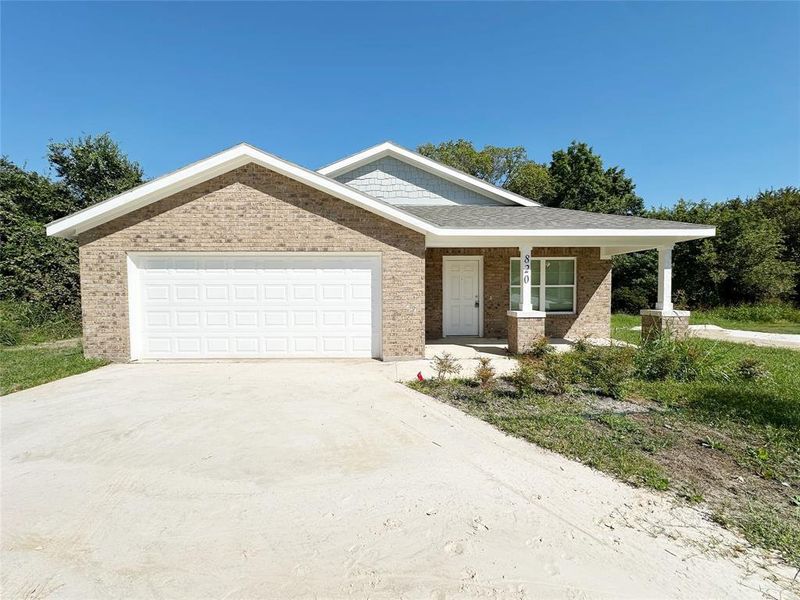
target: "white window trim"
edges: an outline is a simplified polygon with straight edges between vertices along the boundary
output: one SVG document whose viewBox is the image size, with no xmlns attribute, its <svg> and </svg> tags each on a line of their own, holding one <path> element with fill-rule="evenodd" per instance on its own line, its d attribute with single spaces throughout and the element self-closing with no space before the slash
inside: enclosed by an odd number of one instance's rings
<svg viewBox="0 0 800 600">
<path fill-rule="evenodd" d="M 538 261 L 540 264 L 540 279 L 537 285 L 531 287 L 539 287 L 539 308 L 534 310 L 540 310 L 544 312 L 548 315 L 573 315 L 577 314 L 577 258 L 566 256 L 549 256 L 545 257 L 531 257 L 532 261 Z M 554 288 L 557 287 L 571 287 L 573 290 L 573 310 L 569 311 L 546 311 L 541 307 L 546 299 L 546 287 Z M 568 284 L 546 285 L 546 267 L 545 260 L 571 260 L 573 263 L 573 284 Z M 514 287 L 521 287 L 522 283 L 515 286 L 510 282 L 511 262 L 519 262 L 521 257 L 511 257 L 509 265 L 509 291 Z M 511 304 L 511 299 L 509 293 L 509 309 L 516 310 Z"/>
</svg>

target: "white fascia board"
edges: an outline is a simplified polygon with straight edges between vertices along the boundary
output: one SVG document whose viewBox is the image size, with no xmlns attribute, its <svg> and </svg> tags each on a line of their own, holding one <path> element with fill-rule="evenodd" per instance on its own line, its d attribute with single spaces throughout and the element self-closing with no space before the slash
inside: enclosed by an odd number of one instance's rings
<svg viewBox="0 0 800 600">
<path fill-rule="evenodd" d="M 516 229 L 451 229 L 438 227 L 434 229 L 437 235 L 450 236 L 485 237 L 535 237 L 540 238 L 574 236 L 594 238 L 640 238 L 644 237 L 665 238 L 680 238 L 678 242 L 715 236 L 715 228 L 701 229 L 615 229 L 611 228 L 595 229 L 532 229 L 528 230 Z"/>
<path fill-rule="evenodd" d="M 70 237 L 207 180 L 251 162 L 255 163 L 348 202 L 419 232 L 425 233 L 433 229 L 431 224 L 319 173 L 309 170 L 245 144 L 241 144 L 232 148 L 144 184 L 78 212 L 48 224 L 46 230 L 48 236 Z"/>
<path fill-rule="evenodd" d="M 390 142 L 384 142 L 321 168 L 317 172 L 330 177 L 335 177 L 359 167 L 384 157 L 390 156 L 477 192 L 485 194 L 502 202 L 526 206 L 540 206 L 540 204 L 509 191 L 457 170 Z"/>
</svg>

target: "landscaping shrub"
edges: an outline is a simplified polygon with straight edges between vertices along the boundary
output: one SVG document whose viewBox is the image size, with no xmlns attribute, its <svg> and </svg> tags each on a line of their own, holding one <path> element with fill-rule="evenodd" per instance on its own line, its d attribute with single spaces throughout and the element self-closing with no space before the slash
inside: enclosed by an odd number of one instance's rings
<svg viewBox="0 0 800 600">
<path fill-rule="evenodd" d="M 478 381 L 481 388 L 484 389 L 489 389 L 495 384 L 496 370 L 492 365 L 490 357 L 479 357 L 477 366 L 475 372 L 475 377 Z"/>
<path fill-rule="evenodd" d="M 575 380 L 575 375 L 576 371 L 573 361 L 569 355 L 558 354 L 554 354 L 546 357 L 542 363 L 542 374 L 546 390 L 557 395 L 565 394 L 570 391 L 571 385 Z"/>
<path fill-rule="evenodd" d="M 440 382 L 451 376 L 456 375 L 461 372 L 462 368 L 455 357 L 446 351 L 439 355 L 434 356 L 432 360 L 432 367 L 436 373 L 436 377 Z"/>
<path fill-rule="evenodd" d="M 516 387 L 519 394 L 522 397 L 530 395 L 533 391 L 539 376 L 539 366 L 535 361 L 524 359 L 519 360 L 516 368 L 508 377 L 509 381 Z"/>
<path fill-rule="evenodd" d="M 540 359 L 554 352 L 554 348 L 549 343 L 546 337 L 541 337 L 536 340 L 531 348 L 524 353 L 524 356 L 529 358 Z"/>
<path fill-rule="evenodd" d="M 644 341 L 635 352 L 633 363 L 635 375 L 641 379 L 651 381 L 661 381 L 670 378 L 680 381 L 693 381 L 713 366 L 715 357 L 713 351 L 705 351 L 691 339 L 675 339 L 665 334 Z"/>
<path fill-rule="evenodd" d="M 631 376 L 633 359 L 633 351 L 626 347 L 600 347 L 594 346 L 578 354 L 579 372 L 583 380 L 604 395 L 617 399 L 622 397 L 624 382 Z"/>
<path fill-rule="evenodd" d="M 591 346 L 590 342 L 584 336 L 575 341 L 572 346 L 572 351 L 580 353 L 585 352 L 589 350 Z"/>
</svg>

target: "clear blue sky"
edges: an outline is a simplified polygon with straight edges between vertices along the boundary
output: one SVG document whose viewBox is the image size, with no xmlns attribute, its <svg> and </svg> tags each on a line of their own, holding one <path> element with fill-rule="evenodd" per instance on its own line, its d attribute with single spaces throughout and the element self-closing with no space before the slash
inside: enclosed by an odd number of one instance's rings
<svg viewBox="0 0 800 600">
<path fill-rule="evenodd" d="M 0 140 L 3 154 L 34 169 L 45 170 L 45 143 L 87 133 L 109 131 L 152 178 L 242 141 L 313 168 L 389 138 L 412 149 L 421 143 L 462 137 L 483 145 L 525 145 L 531 158 L 543 162 L 573 139 L 588 141 L 609 165 L 623 165 L 649 205 L 671 204 L 679 198 L 718 200 L 800 182 L 800 3 L 544 3 L 346 4 L 198 3 L 2 3 L 2 82 Z"/>
</svg>

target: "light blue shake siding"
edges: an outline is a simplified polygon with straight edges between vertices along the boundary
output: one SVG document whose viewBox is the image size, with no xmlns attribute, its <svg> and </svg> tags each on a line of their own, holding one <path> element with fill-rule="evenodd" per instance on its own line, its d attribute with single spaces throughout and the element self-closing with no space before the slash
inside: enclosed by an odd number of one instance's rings
<svg viewBox="0 0 800 600">
<path fill-rule="evenodd" d="M 336 177 L 337 180 L 368 194 L 393 204 L 422 205 L 499 205 L 500 203 L 488 197 L 418 168 L 391 157 L 384 157 Z"/>
</svg>

